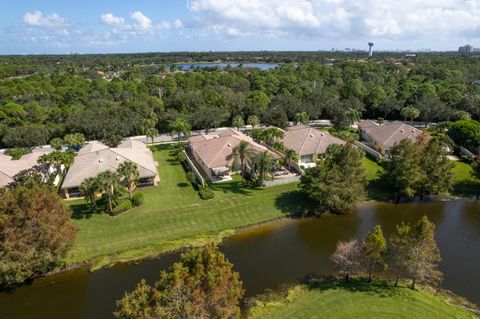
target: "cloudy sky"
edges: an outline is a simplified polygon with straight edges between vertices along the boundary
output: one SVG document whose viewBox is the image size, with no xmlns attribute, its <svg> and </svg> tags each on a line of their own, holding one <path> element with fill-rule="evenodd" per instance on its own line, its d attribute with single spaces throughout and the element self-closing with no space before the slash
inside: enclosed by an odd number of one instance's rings
<svg viewBox="0 0 480 319">
<path fill-rule="evenodd" d="M 99 53 L 118 52 L 238 50 L 324 50 L 350 48 L 366 49 L 368 41 L 374 41 L 378 50 L 409 49 L 456 50 L 458 46 L 468 43 L 480 48 L 480 0 L 244 0 L 81 0 L 75 1 L 53 0 L 0 0 L 0 54 L 53 53 Z"/>
</svg>

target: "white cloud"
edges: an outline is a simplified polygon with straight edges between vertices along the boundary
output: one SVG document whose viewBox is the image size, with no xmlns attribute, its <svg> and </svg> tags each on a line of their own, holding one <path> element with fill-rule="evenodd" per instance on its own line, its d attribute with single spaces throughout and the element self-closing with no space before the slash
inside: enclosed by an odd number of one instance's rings
<svg viewBox="0 0 480 319">
<path fill-rule="evenodd" d="M 50 14 L 45 17 L 41 11 L 35 11 L 33 12 L 28 12 L 23 16 L 23 20 L 25 24 L 29 26 L 46 27 L 64 27 L 68 26 L 68 20 L 62 17 L 55 13 Z"/>
<path fill-rule="evenodd" d="M 133 13 L 132 12 L 131 17 L 134 21 L 135 19 L 136 24 L 135 24 L 137 28 L 141 29 L 146 30 L 150 29 L 152 27 L 152 23 L 151 19 L 146 16 L 141 12 L 139 11 L 137 11 Z"/>
<path fill-rule="evenodd" d="M 197 26 L 202 26 L 215 32 L 221 32 L 230 36 L 253 35 L 304 37 L 349 38 L 370 37 L 374 38 L 403 39 L 430 37 L 436 38 L 475 37 L 480 37 L 480 0 L 365 0 L 361 1 L 355 0 L 251 0 L 247 1 L 229 0 L 190 0 L 187 5 L 190 11 L 196 16 Z"/>
<path fill-rule="evenodd" d="M 179 29 L 180 28 L 184 25 L 183 24 L 181 20 L 177 19 L 173 22 L 175 28 Z"/>
<path fill-rule="evenodd" d="M 105 24 L 110 25 L 120 25 L 124 24 L 125 20 L 124 18 L 115 16 L 111 13 L 101 14 L 101 19 Z"/>
</svg>

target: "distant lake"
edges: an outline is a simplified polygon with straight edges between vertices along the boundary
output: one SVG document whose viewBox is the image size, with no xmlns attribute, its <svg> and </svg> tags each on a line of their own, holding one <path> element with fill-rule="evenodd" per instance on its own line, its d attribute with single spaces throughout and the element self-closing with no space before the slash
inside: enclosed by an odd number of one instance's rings
<svg viewBox="0 0 480 319">
<path fill-rule="evenodd" d="M 201 68 L 214 68 L 218 67 L 222 69 L 226 68 L 229 65 L 234 68 L 240 66 L 244 68 L 256 68 L 262 70 L 267 70 L 272 69 L 278 67 L 278 64 L 274 63 L 192 63 L 190 64 L 184 63 L 180 64 L 175 64 L 180 68 L 185 71 L 189 71 L 198 67 Z"/>
</svg>

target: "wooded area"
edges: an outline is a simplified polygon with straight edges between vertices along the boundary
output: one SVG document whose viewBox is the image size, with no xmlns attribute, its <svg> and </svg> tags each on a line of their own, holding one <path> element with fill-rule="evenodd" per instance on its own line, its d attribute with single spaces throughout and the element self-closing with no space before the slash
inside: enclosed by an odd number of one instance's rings
<svg viewBox="0 0 480 319">
<path fill-rule="evenodd" d="M 169 132 L 169 124 L 180 116 L 191 122 L 193 129 L 207 129 L 224 125 L 231 125 L 232 119 L 239 115 L 245 120 L 252 115 L 258 116 L 263 123 L 282 127 L 298 113 L 306 112 L 311 119 L 327 118 L 341 124 L 355 109 L 365 118 L 404 119 L 407 113 L 400 111 L 407 106 L 419 110 L 418 119 L 426 122 L 452 120 L 480 117 L 480 64 L 477 56 L 450 54 L 428 54 L 411 57 L 393 53 L 377 55 L 374 59 L 368 60 L 355 53 L 295 52 L 251 52 L 221 53 L 208 52 L 204 53 L 165 53 L 114 55 L 18 56 L 3 56 L 0 60 L 0 147 L 29 147 L 46 143 L 52 139 L 70 133 L 83 133 L 87 139 L 116 140 L 123 136 Z M 271 62 L 280 63 L 277 68 L 262 71 L 254 68 L 199 68 L 186 72 L 170 66 L 171 62 L 218 61 L 227 62 Z"/>
</svg>

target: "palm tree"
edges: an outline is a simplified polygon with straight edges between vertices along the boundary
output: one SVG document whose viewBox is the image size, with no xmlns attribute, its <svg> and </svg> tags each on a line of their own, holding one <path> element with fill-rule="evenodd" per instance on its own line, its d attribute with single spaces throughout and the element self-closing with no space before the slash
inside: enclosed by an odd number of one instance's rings
<svg viewBox="0 0 480 319">
<path fill-rule="evenodd" d="M 262 134 L 264 142 L 269 145 L 272 146 L 277 142 L 284 138 L 284 133 L 283 131 L 279 129 L 274 127 L 270 127 L 263 130 Z"/>
<path fill-rule="evenodd" d="M 412 124 L 414 119 L 418 118 L 420 114 L 420 112 L 417 108 L 413 107 L 406 107 L 401 110 L 401 114 L 404 118 L 405 122 L 408 117 L 410 120 L 411 126 Z"/>
<path fill-rule="evenodd" d="M 274 165 L 272 157 L 268 151 L 263 151 L 265 152 L 258 153 L 252 158 L 252 162 L 251 164 L 257 174 L 260 185 L 262 185 L 266 178 L 267 174 L 271 173 L 273 169 Z"/>
<path fill-rule="evenodd" d="M 249 143 L 245 141 L 241 141 L 238 145 L 233 148 L 232 155 L 234 159 L 234 163 L 240 161 L 240 165 L 242 181 L 243 183 L 245 172 L 246 164 L 247 160 L 251 158 L 254 154 L 252 149 L 251 148 Z"/>
<path fill-rule="evenodd" d="M 304 124 L 304 125 L 308 124 L 309 120 L 310 119 L 308 114 L 305 112 L 295 113 L 295 120 L 297 123 Z"/>
<path fill-rule="evenodd" d="M 232 125 L 235 127 L 237 127 L 237 130 L 240 131 L 240 127 L 243 127 L 245 124 L 242 116 L 240 115 L 238 115 L 234 117 L 232 121 Z"/>
<path fill-rule="evenodd" d="M 170 128 L 172 135 L 177 134 L 178 138 L 178 142 L 179 141 L 182 134 L 186 136 L 190 135 L 191 126 L 190 125 L 185 119 L 181 118 L 176 118 L 175 121 L 170 124 Z"/>
<path fill-rule="evenodd" d="M 297 156 L 294 150 L 290 149 L 287 149 L 284 154 L 283 161 L 284 165 L 287 165 L 288 169 L 290 170 L 291 167 L 290 164 L 291 161 L 295 161 L 297 160 Z"/>
<path fill-rule="evenodd" d="M 56 151 L 40 156 L 38 160 L 38 163 L 47 165 L 48 167 L 52 167 L 55 173 L 51 174 L 49 178 L 49 182 L 52 186 L 57 176 L 60 176 L 60 180 L 59 185 L 60 185 L 65 175 L 65 173 L 70 167 L 74 163 L 75 153 L 73 150 L 68 150 L 64 152 L 60 151 Z"/>
<path fill-rule="evenodd" d="M 120 184 L 120 180 L 119 176 L 116 172 L 108 171 L 108 170 L 101 173 L 97 176 L 98 186 L 100 191 L 102 191 L 107 195 L 109 207 L 109 213 L 112 214 L 113 210 L 113 199 L 115 192 L 115 188 Z"/>
<path fill-rule="evenodd" d="M 156 129 L 156 125 L 158 121 L 158 120 L 154 113 L 152 111 L 152 114 L 143 120 L 141 129 L 143 134 L 147 135 L 146 136 L 147 143 L 145 144 L 148 144 L 148 138 L 151 138 L 153 144 L 155 136 L 159 135 L 158 134 L 158 130 Z"/>
<path fill-rule="evenodd" d="M 96 202 L 96 194 L 99 190 L 97 178 L 93 177 L 88 177 L 90 178 L 85 179 L 80 186 L 80 193 L 86 200 L 88 202 L 93 206 L 95 206 Z"/>
<path fill-rule="evenodd" d="M 256 129 L 254 128 L 260 125 L 260 121 L 258 117 L 254 115 L 250 115 L 252 116 L 249 116 L 247 120 L 247 124 L 252 126 L 252 129 Z"/>
<path fill-rule="evenodd" d="M 353 108 L 349 108 L 345 113 L 345 116 L 348 122 L 348 125 L 349 127 L 355 123 L 353 122 L 359 121 L 361 118 L 361 112 Z"/>
<path fill-rule="evenodd" d="M 118 168 L 117 171 L 119 175 L 122 182 L 128 190 L 130 199 L 132 199 L 132 192 L 134 188 L 135 184 L 138 180 L 139 178 L 139 174 L 138 167 L 133 163 L 129 161 L 124 161 L 126 162 L 121 163 Z"/>
</svg>

